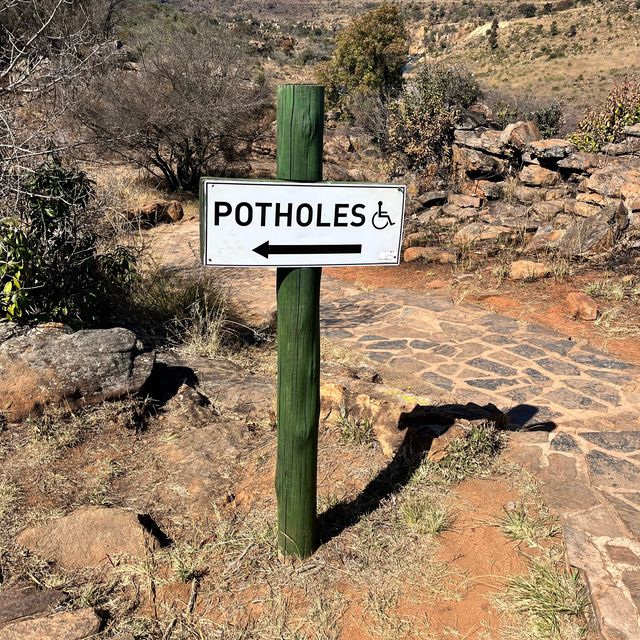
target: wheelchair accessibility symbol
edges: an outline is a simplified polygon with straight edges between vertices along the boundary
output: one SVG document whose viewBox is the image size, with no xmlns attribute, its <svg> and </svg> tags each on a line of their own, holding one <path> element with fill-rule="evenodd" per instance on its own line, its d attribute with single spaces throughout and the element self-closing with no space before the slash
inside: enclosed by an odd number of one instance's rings
<svg viewBox="0 0 640 640">
<path fill-rule="evenodd" d="M 378 201 L 378 211 L 374 215 L 372 219 L 372 223 L 375 229 L 382 230 L 386 228 L 395 224 L 391 219 L 387 212 L 382 210 L 383 201 Z"/>
</svg>

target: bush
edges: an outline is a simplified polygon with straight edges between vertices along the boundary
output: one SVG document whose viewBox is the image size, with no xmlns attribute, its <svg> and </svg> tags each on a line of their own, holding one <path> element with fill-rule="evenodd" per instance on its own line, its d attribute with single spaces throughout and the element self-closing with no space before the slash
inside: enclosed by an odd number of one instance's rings
<svg viewBox="0 0 640 640">
<path fill-rule="evenodd" d="M 526 3 L 519 5 L 518 10 L 521 15 L 526 18 L 530 18 L 535 16 L 537 12 L 537 9 L 535 5 L 531 3 Z"/>
<path fill-rule="evenodd" d="M 588 112 L 587 116 L 578 124 L 578 130 L 568 138 L 582 151 L 595 152 L 600 151 L 605 144 L 621 141 L 623 127 L 640 122 L 640 81 L 627 81 L 613 88 L 601 110 Z"/>
<path fill-rule="evenodd" d="M 319 82 L 325 85 L 327 103 L 329 107 L 336 108 L 343 114 L 351 114 L 351 104 L 362 96 L 378 96 L 385 97 L 397 95 L 402 88 L 403 80 L 402 73 L 408 57 L 408 37 L 400 11 L 395 5 L 384 3 L 379 7 L 354 20 L 337 38 L 335 50 L 330 61 L 321 67 L 318 74 Z"/>
<path fill-rule="evenodd" d="M 542 103 L 531 96 L 526 95 L 505 97 L 501 96 L 493 99 L 492 106 L 493 118 L 500 127 L 504 128 L 509 124 L 522 120 L 530 120 L 536 123 L 543 138 L 552 138 L 558 136 L 566 121 L 562 105 L 556 102 L 548 103 Z"/>
<path fill-rule="evenodd" d="M 214 273 L 208 272 L 201 275 L 179 275 L 174 272 L 163 270 L 149 270 L 136 279 L 130 291 L 130 295 L 122 300 L 118 308 L 118 315 L 127 321 L 128 325 L 148 343 L 163 346 L 169 345 L 179 347 L 190 355 L 209 357 L 218 356 L 221 350 L 268 339 L 272 327 L 267 327 L 256 330 L 247 327 L 232 308 L 225 291 Z"/>
<path fill-rule="evenodd" d="M 134 255 L 125 247 L 116 247 L 106 250 L 100 246 L 97 232 L 98 224 L 95 212 L 91 208 L 93 185 L 83 172 L 63 167 L 57 160 L 49 160 L 22 182 L 16 217 L 3 216 L 0 222 L 0 317 L 9 320 L 25 321 L 63 321 L 72 325 L 101 324 L 110 316 L 114 299 L 128 289 L 133 279 Z"/>
<path fill-rule="evenodd" d="M 480 98 L 482 93 L 478 84 L 473 76 L 463 69 L 442 64 L 434 63 L 423 68 L 398 100 L 390 105 L 388 134 L 390 150 L 395 154 L 404 156 L 409 169 L 423 169 L 430 164 L 435 164 L 441 167 L 447 166 L 450 160 L 454 131 L 462 109 L 468 108 Z"/>
<path fill-rule="evenodd" d="M 242 44 L 227 30 L 203 24 L 196 27 L 167 28 L 142 47 L 137 71 L 117 70 L 95 79 L 79 108 L 79 117 L 95 135 L 95 140 L 103 148 L 166 179 L 170 188 L 197 191 L 200 177 L 207 174 L 230 175 L 250 154 L 253 144 L 265 134 L 270 124 L 267 117 L 272 102 L 271 91 L 242 48 Z"/>
<path fill-rule="evenodd" d="M 539 107 L 533 111 L 530 115 L 537 125 L 543 138 L 548 139 L 553 138 L 559 134 L 561 128 L 565 122 L 563 110 L 560 104 L 556 103 L 552 103 L 548 105 Z"/>
</svg>

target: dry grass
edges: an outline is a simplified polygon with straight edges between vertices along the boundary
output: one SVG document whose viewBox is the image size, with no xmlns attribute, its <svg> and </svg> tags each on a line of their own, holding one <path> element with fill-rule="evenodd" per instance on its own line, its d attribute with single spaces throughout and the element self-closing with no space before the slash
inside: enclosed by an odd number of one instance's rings
<svg viewBox="0 0 640 640">
<path fill-rule="evenodd" d="M 507 537 L 513 540 L 523 542 L 530 547 L 539 547 L 540 543 L 561 534 L 562 530 L 558 518 L 550 514 L 543 504 L 539 504 L 532 508 L 522 502 L 518 502 L 510 508 L 505 510 L 504 516 L 499 520 L 498 524 Z"/>
<path fill-rule="evenodd" d="M 507 632 L 507 637 L 520 640 L 578 640 L 587 636 L 587 624 L 586 620 L 589 603 L 588 595 L 577 571 L 568 572 L 558 563 L 548 558 L 532 560 L 528 575 L 514 578 L 510 582 L 501 603 L 505 611 L 509 611 L 515 618 L 514 624 Z"/>
</svg>

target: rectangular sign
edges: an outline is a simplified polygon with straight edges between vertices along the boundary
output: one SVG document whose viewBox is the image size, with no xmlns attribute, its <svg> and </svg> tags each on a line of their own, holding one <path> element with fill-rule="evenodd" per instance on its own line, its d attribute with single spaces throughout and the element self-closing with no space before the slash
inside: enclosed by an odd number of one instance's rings
<svg viewBox="0 0 640 640">
<path fill-rule="evenodd" d="M 205 266 L 319 266 L 398 265 L 400 260 L 406 187 L 399 185 L 356 183 L 261 181 L 202 178 L 200 190 L 200 231 L 202 260 Z"/>
</svg>

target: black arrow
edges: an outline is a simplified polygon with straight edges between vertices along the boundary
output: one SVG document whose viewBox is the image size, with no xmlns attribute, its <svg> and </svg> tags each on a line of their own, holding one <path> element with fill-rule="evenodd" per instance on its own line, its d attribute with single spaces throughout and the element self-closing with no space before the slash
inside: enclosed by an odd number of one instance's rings
<svg viewBox="0 0 640 640">
<path fill-rule="evenodd" d="M 270 255 L 295 255 L 318 254 L 351 254 L 355 253 L 360 254 L 362 251 L 362 244 L 342 244 L 320 245 L 271 245 L 269 241 L 265 242 L 252 250 L 268 260 Z"/>
</svg>

